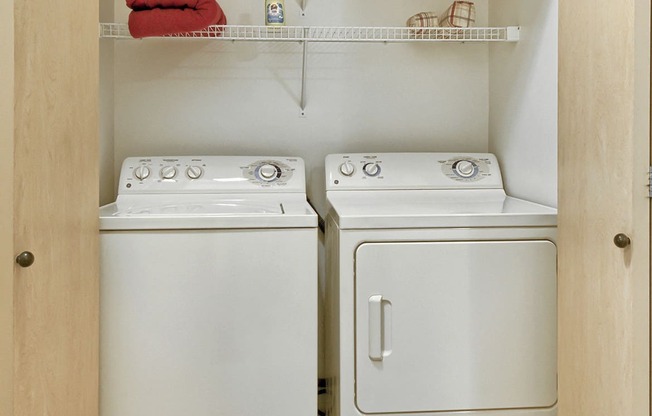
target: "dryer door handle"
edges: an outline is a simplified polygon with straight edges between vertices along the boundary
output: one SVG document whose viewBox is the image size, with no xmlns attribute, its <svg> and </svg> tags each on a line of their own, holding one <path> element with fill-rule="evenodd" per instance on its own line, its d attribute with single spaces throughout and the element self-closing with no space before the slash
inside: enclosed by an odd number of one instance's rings
<svg viewBox="0 0 652 416">
<path fill-rule="evenodd" d="M 369 346 L 369 358 L 373 361 L 382 361 L 384 356 L 383 345 L 384 332 L 383 299 L 382 295 L 374 295 L 369 298 L 368 302 L 369 324 L 368 328 Z"/>
<path fill-rule="evenodd" d="M 369 358 L 373 361 L 382 361 L 383 357 L 382 352 L 382 295 L 375 295 L 370 297 L 368 302 L 369 320 L 368 334 L 369 338 Z"/>
</svg>

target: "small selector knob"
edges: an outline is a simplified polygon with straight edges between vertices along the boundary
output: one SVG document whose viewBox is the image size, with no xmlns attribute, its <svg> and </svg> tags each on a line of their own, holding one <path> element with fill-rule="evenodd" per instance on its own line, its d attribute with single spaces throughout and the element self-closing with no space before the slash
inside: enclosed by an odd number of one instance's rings
<svg viewBox="0 0 652 416">
<path fill-rule="evenodd" d="M 164 166 L 160 171 L 160 175 L 162 179 L 168 179 L 166 180 L 173 179 L 177 174 L 177 169 L 173 166 Z"/>
<path fill-rule="evenodd" d="M 374 177 L 379 175 L 381 171 L 381 167 L 376 163 L 368 163 L 363 166 L 363 170 L 366 175 L 369 176 Z"/>
<path fill-rule="evenodd" d="M 354 164 L 350 161 L 345 161 L 347 162 L 342 163 L 339 168 L 341 174 L 348 177 L 352 176 L 355 172 L 355 168 Z"/>
<path fill-rule="evenodd" d="M 139 166 L 134 169 L 134 170 L 133 174 L 135 178 L 141 181 L 149 177 L 151 172 L 149 168 L 146 166 Z"/>
<path fill-rule="evenodd" d="M 276 179 L 279 171 L 277 166 L 270 164 L 265 164 L 261 166 L 260 167 L 258 171 L 259 175 L 262 180 L 270 182 Z"/>
<path fill-rule="evenodd" d="M 472 177 L 475 172 L 475 165 L 473 162 L 466 160 L 460 160 L 455 164 L 455 169 L 459 176 L 466 178 Z"/>
<path fill-rule="evenodd" d="M 202 167 L 198 166 L 189 166 L 186 170 L 186 174 L 189 178 L 194 180 L 199 178 L 203 175 L 203 171 Z"/>
</svg>

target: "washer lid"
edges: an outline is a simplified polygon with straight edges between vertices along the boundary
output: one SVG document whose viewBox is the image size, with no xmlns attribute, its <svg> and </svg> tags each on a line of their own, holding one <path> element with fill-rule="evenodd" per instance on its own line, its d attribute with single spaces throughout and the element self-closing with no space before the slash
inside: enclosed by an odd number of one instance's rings
<svg viewBox="0 0 652 416">
<path fill-rule="evenodd" d="M 317 215 L 301 194 L 277 194 L 273 196 L 253 195 L 149 195 L 145 196 L 127 195 L 120 195 L 116 202 L 100 207 L 100 230 L 169 229 L 207 229 L 230 228 L 276 228 L 317 227 Z"/>
<path fill-rule="evenodd" d="M 327 192 L 327 198 L 331 207 L 329 213 L 342 229 L 428 228 L 473 227 L 555 227 L 557 222 L 555 209 L 534 203 L 506 196 L 502 190 L 481 190 L 477 190 L 380 191 Z"/>
</svg>

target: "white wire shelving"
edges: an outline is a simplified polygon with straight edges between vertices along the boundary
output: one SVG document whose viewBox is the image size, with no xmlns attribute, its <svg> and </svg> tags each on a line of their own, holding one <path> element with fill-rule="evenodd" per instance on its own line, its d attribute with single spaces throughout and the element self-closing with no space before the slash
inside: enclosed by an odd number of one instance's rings
<svg viewBox="0 0 652 416">
<path fill-rule="evenodd" d="M 210 39 L 225 41 L 290 42 L 299 42 L 303 44 L 303 52 L 300 105 L 301 115 L 305 115 L 305 102 L 307 55 L 307 47 L 310 42 L 360 42 L 373 43 L 446 42 L 518 42 L 520 37 L 520 30 L 519 26 L 499 27 L 445 28 L 440 27 L 430 28 L 398 27 L 334 27 L 312 26 L 284 26 L 280 27 L 237 25 L 212 25 L 203 30 L 156 37 L 154 38 Z M 127 24 L 121 23 L 99 23 L 99 37 L 107 39 L 134 39 L 131 35 Z"/>
<path fill-rule="evenodd" d="M 181 33 L 158 37 L 162 38 L 195 38 L 236 41 L 309 42 L 518 42 L 521 29 L 517 26 L 503 27 L 445 28 L 379 27 L 333 27 L 311 26 L 286 26 L 282 27 L 231 25 L 218 26 L 214 25 L 200 31 Z M 100 38 L 127 39 L 134 39 L 131 35 L 127 24 L 121 23 L 100 23 Z"/>
</svg>

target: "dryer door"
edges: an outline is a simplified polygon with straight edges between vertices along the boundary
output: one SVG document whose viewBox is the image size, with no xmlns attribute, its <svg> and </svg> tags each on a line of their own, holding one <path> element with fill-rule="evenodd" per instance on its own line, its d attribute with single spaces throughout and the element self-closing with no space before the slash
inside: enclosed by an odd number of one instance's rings
<svg viewBox="0 0 652 416">
<path fill-rule="evenodd" d="M 356 406 L 364 413 L 385 413 L 550 407 L 556 403 L 556 247 L 551 241 L 480 241 L 470 242 L 364 243 L 356 250 Z"/>
</svg>

